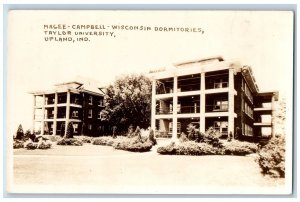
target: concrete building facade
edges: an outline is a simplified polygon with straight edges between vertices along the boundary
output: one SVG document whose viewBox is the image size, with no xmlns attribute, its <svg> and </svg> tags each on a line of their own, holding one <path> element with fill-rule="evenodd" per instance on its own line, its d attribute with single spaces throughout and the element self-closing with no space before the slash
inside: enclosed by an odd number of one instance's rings
<svg viewBox="0 0 300 202">
<path fill-rule="evenodd" d="M 255 139 L 265 135 L 263 131 L 269 131 L 269 135 L 274 135 L 274 104 L 278 99 L 278 92 L 260 92 L 253 75 L 251 67 L 247 66 L 242 66 L 239 61 L 233 60 L 226 61 L 221 57 L 214 57 L 204 59 L 175 64 L 173 68 L 163 70 L 151 73 L 152 87 L 151 128 L 155 129 L 156 137 L 177 139 L 182 132 L 187 133 L 187 126 L 191 124 L 195 125 L 203 133 L 210 127 L 212 127 L 220 132 L 222 136 L 226 137 L 231 134 L 242 139 Z"/>
<path fill-rule="evenodd" d="M 68 124 L 71 122 L 73 125 L 75 135 L 83 134 L 91 136 L 95 136 L 102 126 L 101 116 L 101 112 L 104 108 L 104 94 L 101 89 L 87 83 L 83 83 L 75 81 L 60 84 L 56 84 L 54 89 L 43 91 L 30 92 L 33 94 L 33 111 L 32 132 L 39 134 L 62 135 L 66 134 Z"/>
</svg>

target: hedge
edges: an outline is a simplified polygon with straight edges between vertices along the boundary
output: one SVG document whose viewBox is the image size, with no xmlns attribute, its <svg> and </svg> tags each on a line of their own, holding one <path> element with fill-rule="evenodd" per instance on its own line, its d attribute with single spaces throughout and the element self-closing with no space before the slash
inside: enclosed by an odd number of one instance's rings
<svg viewBox="0 0 300 202">
<path fill-rule="evenodd" d="M 285 141 L 284 137 L 277 137 L 270 139 L 269 143 L 264 146 L 260 149 L 258 153 L 259 157 L 258 158 L 258 163 L 260 166 L 263 174 L 266 174 L 271 176 L 272 177 L 285 177 Z"/>
</svg>

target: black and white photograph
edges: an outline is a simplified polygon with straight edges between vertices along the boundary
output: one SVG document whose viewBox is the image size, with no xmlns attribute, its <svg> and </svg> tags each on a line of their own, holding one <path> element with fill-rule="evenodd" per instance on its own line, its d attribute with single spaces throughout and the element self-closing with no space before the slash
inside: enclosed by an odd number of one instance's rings
<svg viewBox="0 0 300 202">
<path fill-rule="evenodd" d="M 283 195 L 292 193 L 293 108 L 294 12 L 283 11 L 159 10 L 10 10 L 8 14 L 6 98 L 7 188 L 8 193 L 51 194 L 258 194 Z"/>
</svg>

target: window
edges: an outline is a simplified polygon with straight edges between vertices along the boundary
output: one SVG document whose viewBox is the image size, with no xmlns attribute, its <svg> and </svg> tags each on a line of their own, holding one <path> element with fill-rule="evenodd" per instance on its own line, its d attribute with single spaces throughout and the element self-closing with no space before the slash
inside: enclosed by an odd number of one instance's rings
<svg viewBox="0 0 300 202">
<path fill-rule="evenodd" d="M 92 109 L 89 109 L 88 114 L 88 118 L 92 118 Z"/>
<path fill-rule="evenodd" d="M 88 124 L 88 130 L 92 130 L 92 124 Z"/>
<path fill-rule="evenodd" d="M 101 119 L 101 111 L 99 111 L 98 114 L 98 119 Z"/>
<path fill-rule="evenodd" d="M 89 104 L 92 105 L 93 103 L 93 97 L 91 96 L 89 96 Z"/>
<path fill-rule="evenodd" d="M 251 107 L 245 102 L 244 107 L 245 105 L 245 112 L 249 117 L 253 118 L 253 111 Z"/>
<path fill-rule="evenodd" d="M 72 114 L 72 118 L 78 118 L 78 111 L 73 111 Z"/>
<path fill-rule="evenodd" d="M 214 129 L 220 131 L 221 134 L 227 134 L 228 132 L 228 122 L 226 121 L 215 121 L 214 124 Z"/>
<path fill-rule="evenodd" d="M 77 124 L 73 124 L 74 132 L 77 133 L 78 131 L 78 124 L 76 123 Z"/>
<path fill-rule="evenodd" d="M 214 88 L 224 88 L 228 87 L 228 80 L 226 79 L 215 79 L 214 82 Z"/>
<path fill-rule="evenodd" d="M 76 97 L 74 99 L 74 104 L 79 104 L 79 99 L 80 98 Z"/>
<path fill-rule="evenodd" d="M 181 123 L 179 122 L 177 122 L 177 133 L 180 134 L 181 132 Z M 173 128 L 173 122 L 169 122 L 169 133 L 172 133 L 173 129 L 172 126 Z"/>
<path fill-rule="evenodd" d="M 214 111 L 227 111 L 228 109 L 228 101 L 226 100 L 215 100 L 214 107 Z"/>
<path fill-rule="evenodd" d="M 101 97 L 98 102 L 98 106 L 103 106 L 103 99 Z"/>
<path fill-rule="evenodd" d="M 245 124 L 245 135 L 248 136 L 253 136 L 253 128 L 251 127 L 247 124 Z"/>
<path fill-rule="evenodd" d="M 247 85 L 245 85 L 245 93 L 246 95 L 253 104 L 253 97 L 251 92 Z"/>
</svg>

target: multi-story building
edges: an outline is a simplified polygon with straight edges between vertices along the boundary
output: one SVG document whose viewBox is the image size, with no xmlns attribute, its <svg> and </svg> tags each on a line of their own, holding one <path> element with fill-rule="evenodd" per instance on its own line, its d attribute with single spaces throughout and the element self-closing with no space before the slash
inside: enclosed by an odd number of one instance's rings
<svg viewBox="0 0 300 202">
<path fill-rule="evenodd" d="M 75 135 L 81 134 L 90 135 L 96 135 L 102 125 L 101 118 L 101 112 L 104 107 L 104 94 L 102 90 L 88 83 L 83 83 L 75 81 L 60 84 L 56 84 L 54 89 L 49 90 L 32 92 L 34 100 L 33 107 L 33 120 L 32 131 L 40 134 L 63 135 L 66 133 L 68 124 L 71 122 L 73 125 Z"/>
<path fill-rule="evenodd" d="M 274 135 L 273 115 L 274 107 L 274 102 L 278 100 L 278 92 L 260 92 L 249 66 L 241 66 L 240 61 L 226 61 L 221 57 L 210 58 L 185 62 L 186 63 L 175 64 L 173 68 L 166 69 L 154 72 L 150 74 L 152 81 L 152 100 L 151 127 L 155 129 L 156 137 L 176 138 L 183 132 L 187 135 L 187 125 L 193 123 L 203 134 L 210 126 L 217 130 L 224 136 L 231 134 L 240 138 L 249 139 L 253 139 L 269 134 Z"/>
</svg>

